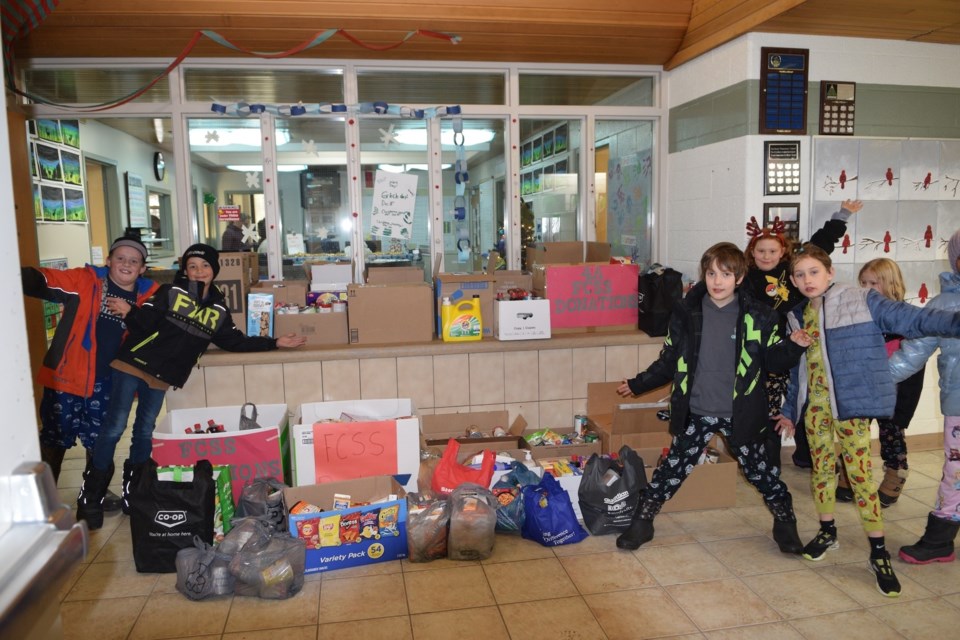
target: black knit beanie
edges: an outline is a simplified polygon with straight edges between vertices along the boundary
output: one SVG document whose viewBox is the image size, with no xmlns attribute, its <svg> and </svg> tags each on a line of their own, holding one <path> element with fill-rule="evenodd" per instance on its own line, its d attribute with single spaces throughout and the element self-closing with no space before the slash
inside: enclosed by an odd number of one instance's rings
<svg viewBox="0 0 960 640">
<path fill-rule="evenodd" d="M 198 243 L 187 248 L 184 252 L 180 261 L 180 271 L 184 274 L 187 260 L 192 257 L 199 257 L 205 260 L 211 265 L 215 279 L 220 270 L 219 255 L 218 250 L 206 244 Z"/>
</svg>

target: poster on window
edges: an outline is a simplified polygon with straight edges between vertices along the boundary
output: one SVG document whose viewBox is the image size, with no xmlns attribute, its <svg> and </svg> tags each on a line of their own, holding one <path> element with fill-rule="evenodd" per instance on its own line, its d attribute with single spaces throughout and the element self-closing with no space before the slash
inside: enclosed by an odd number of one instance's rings
<svg viewBox="0 0 960 640">
<path fill-rule="evenodd" d="M 130 173 L 126 173 L 126 181 L 129 219 L 129 227 L 134 228 L 151 228 L 146 193 L 145 184 L 141 176 Z"/>
<path fill-rule="evenodd" d="M 394 173 L 378 170 L 375 175 L 370 234 L 375 237 L 396 238 L 407 240 L 411 239 L 418 182 L 418 175 L 403 173 Z"/>
<path fill-rule="evenodd" d="M 649 149 L 622 157 L 610 159 L 607 172 L 607 237 L 621 239 L 612 244 L 612 255 L 629 257 L 634 262 L 644 264 L 650 261 L 648 235 L 649 231 L 647 222 L 651 205 L 650 198 L 652 191 L 652 154 Z"/>
</svg>

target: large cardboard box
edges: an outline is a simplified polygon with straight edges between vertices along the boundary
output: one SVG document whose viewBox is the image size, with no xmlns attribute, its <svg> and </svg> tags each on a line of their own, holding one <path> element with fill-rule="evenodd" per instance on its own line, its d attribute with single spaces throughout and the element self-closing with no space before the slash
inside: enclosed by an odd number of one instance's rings
<svg viewBox="0 0 960 640">
<path fill-rule="evenodd" d="M 660 420 L 656 415 L 658 411 L 669 408 L 670 385 L 666 385 L 635 398 L 622 398 L 615 392 L 620 382 L 588 383 L 587 413 L 590 428 L 599 434 L 603 453 L 617 452 L 624 444 L 635 449 L 654 447 L 670 447 L 669 422 Z"/>
<path fill-rule="evenodd" d="M 604 263 L 609 262 L 611 255 L 611 245 L 607 243 L 588 241 L 567 241 L 561 242 L 540 243 L 536 246 L 527 250 L 527 263 L 525 267 L 528 271 L 532 271 L 534 265 L 557 264 L 572 264 L 587 262 L 593 262 Z"/>
<path fill-rule="evenodd" d="M 223 291 L 228 310 L 232 313 L 245 314 L 246 306 L 246 297 L 252 283 L 256 283 L 259 278 L 259 269 L 258 254 L 250 252 L 228 252 L 219 254 L 220 270 L 215 280 L 215 284 Z"/>
<path fill-rule="evenodd" d="M 348 304 L 349 342 L 353 344 L 379 344 L 431 342 L 434 334 L 432 289 L 428 283 L 411 283 L 384 285 L 364 285 L 352 284 L 348 286 Z"/>
<path fill-rule="evenodd" d="M 508 427 L 509 415 L 505 409 L 497 411 L 435 414 L 421 416 L 421 446 L 445 449 L 450 438 L 455 438 L 460 445 L 460 459 L 488 449 L 494 451 L 521 450 L 527 446 L 522 436 L 528 424 L 521 414 Z M 506 436 L 468 437 L 466 433 L 468 429 L 475 428 L 482 433 L 492 434 L 497 426 L 504 428 L 507 432 Z"/>
<path fill-rule="evenodd" d="M 302 500 L 326 510 L 321 513 L 291 514 L 288 519 L 290 536 L 303 538 L 307 544 L 305 574 L 352 567 L 406 558 L 408 553 L 407 532 L 407 511 L 404 491 L 392 477 L 379 476 L 317 485 L 284 488 L 284 500 L 288 507 Z M 362 519 L 365 515 L 378 523 L 376 533 L 371 529 L 354 538 L 343 533 L 342 524 L 344 516 L 358 513 Z M 396 496 L 392 499 L 367 506 L 336 510 L 332 509 L 335 494 L 349 495 L 354 502 L 367 502 Z M 385 510 L 396 510 L 395 527 L 381 529 L 380 524 L 384 519 Z M 337 535 L 323 536 L 320 532 L 322 527 L 337 527 Z"/>
<path fill-rule="evenodd" d="M 736 489 L 738 462 L 722 450 L 715 439 L 710 444 L 719 451 L 719 459 L 717 463 L 708 463 L 697 465 L 683 483 L 675 495 L 663 505 L 662 512 L 666 513 L 683 511 L 732 507 L 736 505 Z M 653 471 L 662 452 L 662 448 L 641 448 L 636 450 L 644 462 L 648 481 L 652 476 Z"/>
<path fill-rule="evenodd" d="M 253 285 L 250 290 L 251 293 L 272 293 L 276 304 L 304 306 L 306 303 L 307 287 L 308 288 L 306 281 L 290 280 L 284 281 L 261 281 Z"/>
<path fill-rule="evenodd" d="M 260 477 L 272 477 L 290 484 L 291 478 L 287 404 L 261 404 L 256 406 L 258 414 L 257 421 L 263 428 L 239 431 L 239 421 L 242 407 L 238 405 L 174 410 L 168 411 L 153 433 L 152 456 L 160 466 L 191 465 L 202 459 L 208 459 L 214 465 L 230 465 L 234 502 L 239 500 L 243 487 Z M 198 423 L 205 430 L 210 419 L 224 427 L 226 431 L 219 433 L 184 433 Z"/>
<path fill-rule="evenodd" d="M 425 282 L 425 276 L 423 268 L 402 266 L 403 267 L 387 267 L 383 266 L 377 267 L 371 266 L 368 270 L 366 280 L 367 284 L 392 284 L 415 283 Z"/>
<path fill-rule="evenodd" d="M 501 298 L 506 299 L 510 298 L 508 294 L 510 289 L 522 289 L 532 293 L 533 289 L 533 284 L 532 273 L 526 271 L 506 270 L 493 271 L 492 275 L 494 282 L 493 294 L 495 299 Z"/>
<path fill-rule="evenodd" d="M 442 327 L 441 310 L 443 298 L 448 297 L 453 304 L 478 296 L 480 301 L 482 325 L 482 337 L 493 337 L 493 294 L 494 282 L 493 277 L 485 274 L 470 274 L 436 273 L 434 287 L 435 295 L 435 317 L 436 331 L 438 336 L 442 335 Z"/>
<path fill-rule="evenodd" d="M 550 304 L 548 300 L 495 300 L 493 317 L 494 335 L 500 341 L 519 340 L 546 339 L 551 338 L 550 309 Z"/>
<path fill-rule="evenodd" d="M 550 445 L 531 445 L 527 442 L 526 445 L 531 451 L 534 459 L 540 465 L 543 460 L 553 458 L 569 458 L 572 456 L 579 456 L 585 458 L 589 458 L 593 453 L 601 454 L 601 442 L 599 441 L 570 444 Z"/>
<path fill-rule="evenodd" d="M 292 333 L 307 337 L 306 345 L 339 345 L 348 344 L 348 324 L 346 312 L 331 312 L 329 313 L 318 313 L 276 314 L 274 321 L 275 336 L 282 336 Z"/>
<path fill-rule="evenodd" d="M 311 283 L 322 283 L 347 284 L 353 282 L 353 265 L 349 263 L 305 263 L 304 266 Z"/>
<path fill-rule="evenodd" d="M 300 406 L 298 423 L 292 427 L 294 480 L 297 486 L 316 484 L 381 475 L 395 476 L 408 491 L 415 491 L 420 462 L 420 431 L 419 420 L 412 400 L 401 398 L 307 403 Z"/>
<path fill-rule="evenodd" d="M 534 291 L 536 295 L 550 301 L 551 326 L 553 331 L 594 327 L 622 327 L 628 329 L 636 329 L 638 320 L 638 282 L 639 266 L 603 263 L 586 263 L 573 265 L 536 265 L 533 270 Z"/>
</svg>

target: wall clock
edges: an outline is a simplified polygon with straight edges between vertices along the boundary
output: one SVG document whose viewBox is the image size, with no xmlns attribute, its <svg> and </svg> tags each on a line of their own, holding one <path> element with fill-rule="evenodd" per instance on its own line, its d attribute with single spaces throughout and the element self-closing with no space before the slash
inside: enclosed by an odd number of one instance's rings
<svg viewBox="0 0 960 640">
<path fill-rule="evenodd" d="M 165 161 L 161 152 L 154 152 L 153 161 L 154 159 L 153 165 L 155 177 L 159 181 L 163 181 L 165 176 Z"/>
</svg>

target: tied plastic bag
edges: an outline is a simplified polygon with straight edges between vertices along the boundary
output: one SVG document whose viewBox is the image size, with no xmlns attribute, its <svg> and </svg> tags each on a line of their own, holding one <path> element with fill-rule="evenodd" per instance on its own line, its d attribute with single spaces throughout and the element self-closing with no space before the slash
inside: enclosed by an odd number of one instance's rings
<svg viewBox="0 0 960 640">
<path fill-rule="evenodd" d="M 496 501 L 491 492 L 482 486 L 467 482 L 459 485 L 449 497 L 450 507 L 450 527 L 448 539 L 447 556 L 453 560 L 480 560 L 488 558 L 492 555 L 495 538 L 496 514 Z"/>
<path fill-rule="evenodd" d="M 523 502 L 521 492 L 523 486 L 539 483 L 540 477 L 535 473 L 531 471 L 521 462 L 513 462 L 513 469 L 499 479 L 493 486 L 491 490 L 498 503 L 497 514 L 496 531 L 512 533 L 519 533 L 523 525 L 524 515 Z"/>
<path fill-rule="evenodd" d="M 588 535 L 576 518 L 569 496 L 552 475 L 546 473 L 540 483 L 523 487 L 522 492 L 525 513 L 524 522 L 521 532 L 523 538 L 529 539 L 548 547 L 576 543 L 580 541 Z"/>
<path fill-rule="evenodd" d="M 270 524 L 275 532 L 279 533 L 288 532 L 287 511 L 284 503 L 283 490 L 288 486 L 274 478 L 269 477 L 265 478 L 256 478 L 248 485 L 243 488 L 236 510 L 236 516 L 241 517 L 249 516 L 260 517 Z"/>
<path fill-rule="evenodd" d="M 441 459 L 442 455 L 441 451 L 435 447 L 430 447 L 420 451 L 420 466 L 417 481 L 418 491 L 421 493 L 428 493 L 432 492 L 432 481 L 435 470 Z"/>
<path fill-rule="evenodd" d="M 448 531 L 450 516 L 450 506 L 447 499 L 427 493 L 411 493 L 406 495 L 408 507 L 407 526 L 408 558 L 410 562 L 426 562 L 447 557 Z"/>
<path fill-rule="evenodd" d="M 239 421 L 239 431 L 258 429 L 262 428 L 257 421 L 258 412 L 255 404 L 251 403 L 246 403 L 241 407 L 241 411 Z M 247 407 L 250 407 L 250 416 L 247 415 Z"/>
<path fill-rule="evenodd" d="M 673 306 L 682 299 L 682 273 L 668 267 L 664 268 L 654 264 L 646 273 L 640 275 L 638 279 L 638 328 L 653 337 L 666 335 Z"/>
<path fill-rule="evenodd" d="M 432 482 L 432 489 L 437 493 L 443 495 L 450 495 L 454 489 L 464 483 L 471 483 L 486 487 L 490 487 L 495 465 L 495 453 L 490 450 L 483 450 L 481 466 L 480 470 L 458 463 L 458 457 L 460 446 L 456 439 L 450 438 L 441 458 L 434 471 Z"/>
<path fill-rule="evenodd" d="M 578 492 L 579 503 L 585 526 L 593 536 L 621 532 L 627 529 L 638 506 L 640 493 L 646 482 L 646 474 L 643 461 L 633 449 L 625 445 L 620 450 L 616 459 L 593 454 L 586 463 Z"/>
<path fill-rule="evenodd" d="M 228 570 L 229 556 L 218 551 L 198 538 L 194 538 L 195 546 L 182 549 L 178 552 L 175 560 L 177 576 L 176 589 L 191 600 L 201 600 L 211 596 L 229 595 L 233 593 L 235 580 Z"/>
<path fill-rule="evenodd" d="M 230 572 L 236 578 L 235 595 L 254 596 L 266 599 L 286 599 L 296 594 L 303 587 L 306 548 L 304 540 L 286 535 L 272 535 L 265 544 L 253 537 L 232 558 L 229 565 Z"/>
</svg>

